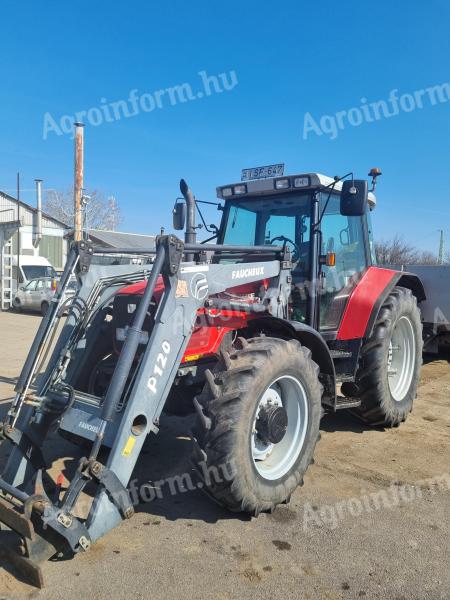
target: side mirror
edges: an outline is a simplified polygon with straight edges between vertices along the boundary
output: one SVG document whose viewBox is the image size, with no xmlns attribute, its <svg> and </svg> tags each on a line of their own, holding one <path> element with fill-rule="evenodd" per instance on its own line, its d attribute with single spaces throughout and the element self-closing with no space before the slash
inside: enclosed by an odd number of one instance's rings
<svg viewBox="0 0 450 600">
<path fill-rule="evenodd" d="M 344 216 L 362 216 L 366 213 L 368 200 L 368 185 L 367 180 L 347 180 L 343 182 L 340 200 L 340 213 Z"/>
<path fill-rule="evenodd" d="M 174 229 L 179 231 L 184 230 L 185 226 L 187 209 L 186 210 L 186 205 L 184 201 L 180 202 L 176 202 L 174 206 L 173 213 L 173 225 Z"/>
</svg>

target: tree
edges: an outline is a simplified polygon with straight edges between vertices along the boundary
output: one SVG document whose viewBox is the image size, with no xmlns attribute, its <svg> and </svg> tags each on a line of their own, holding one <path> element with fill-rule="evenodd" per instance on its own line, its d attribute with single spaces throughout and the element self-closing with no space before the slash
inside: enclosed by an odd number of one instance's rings
<svg viewBox="0 0 450 600">
<path fill-rule="evenodd" d="M 381 240 L 375 243 L 375 249 L 377 264 L 382 265 L 392 265 L 411 264 L 416 262 L 418 258 L 418 250 L 403 240 L 400 236 L 396 235 L 392 240 Z"/>
<path fill-rule="evenodd" d="M 83 221 L 89 229 L 97 229 L 115 231 L 117 227 L 123 220 L 121 212 L 116 200 L 113 196 L 106 198 L 104 194 L 96 190 L 85 194 L 90 198 L 83 210 Z M 70 227 L 74 228 L 74 209 L 73 190 L 64 191 L 52 190 L 46 190 L 43 207 L 45 212 L 66 224 Z"/>
<path fill-rule="evenodd" d="M 375 249 L 377 264 L 382 265 L 403 265 L 407 264 L 426 265 L 434 265 L 438 263 L 437 255 L 430 251 L 421 251 L 403 240 L 400 236 L 396 235 L 392 240 L 382 240 L 375 243 Z"/>
<path fill-rule="evenodd" d="M 437 265 L 438 263 L 438 257 L 433 252 L 429 251 L 424 251 L 419 254 L 418 258 L 418 262 L 415 264 L 424 265 Z"/>
</svg>

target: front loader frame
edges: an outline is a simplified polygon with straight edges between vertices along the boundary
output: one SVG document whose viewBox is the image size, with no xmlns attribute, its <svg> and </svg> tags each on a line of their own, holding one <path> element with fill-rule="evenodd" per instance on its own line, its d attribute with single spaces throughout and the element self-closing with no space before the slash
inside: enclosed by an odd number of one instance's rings
<svg viewBox="0 0 450 600">
<path fill-rule="evenodd" d="M 291 258 L 286 249 L 268 246 L 254 247 L 208 246 L 208 249 L 231 256 L 251 257 L 252 262 L 210 264 L 202 263 L 205 247 L 200 244 L 185 244 L 174 236 L 160 236 L 157 240 L 155 258 L 150 271 L 141 265 L 95 265 L 96 254 L 137 254 L 136 249 L 113 250 L 92 247 L 86 242 L 74 243 L 52 304 L 38 331 L 16 387 L 16 395 L 0 432 L 4 442 L 12 444 L 12 450 L 0 480 L 0 522 L 18 535 L 20 547 L 3 543 L 14 563 L 22 568 L 37 586 L 43 585 L 40 563 L 59 553 L 72 554 L 88 550 L 91 544 L 135 512 L 127 487 L 147 435 L 158 430 L 159 419 L 192 333 L 199 309 L 207 304 L 214 305 L 214 296 L 236 285 L 266 280 L 270 282 L 254 309 L 276 317 L 286 318 L 291 285 Z M 63 495 L 48 474 L 42 448 L 51 428 L 69 417 L 74 408 L 76 392 L 70 384 L 70 369 L 83 347 L 76 345 L 84 328 L 89 326 L 89 316 L 110 299 L 124 283 L 147 278 L 147 285 L 129 328 L 106 394 L 94 411 L 95 433 L 89 455 L 80 460 L 76 473 Z M 49 358 L 45 372 L 35 387 L 31 387 L 40 363 L 44 359 L 61 314 L 65 287 L 75 273 L 80 286 L 63 329 Z M 155 285 L 161 276 L 164 283 L 164 290 L 154 315 L 153 327 L 147 341 L 143 335 L 143 324 L 154 296 Z M 118 419 L 117 407 L 123 395 L 139 344 L 145 343 L 145 348 L 132 384 L 125 409 Z M 86 518 L 75 517 L 80 496 L 89 482 L 96 490 Z M 113 444 L 105 465 L 99 461 L 99 452 L 108 431 L 113 433 Z M 182 262 L 183 256 L 197 256 L 198 262 Z"/>
</svg>

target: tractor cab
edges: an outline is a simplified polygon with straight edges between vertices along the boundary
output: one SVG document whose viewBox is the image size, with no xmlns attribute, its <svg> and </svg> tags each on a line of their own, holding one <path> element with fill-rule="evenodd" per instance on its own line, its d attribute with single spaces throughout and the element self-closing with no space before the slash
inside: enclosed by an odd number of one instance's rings
<svg viewBox="0 0 450 600">
<path fill-rule="evenodd" d="M 356 283 L 368 267 L 374 263 L 370 213 L 376 205 L 375 196 L 367 191 L 367 181 L 345 180 L 336 180 L 317 173 L 249 180 L 217 188 L 217 195 L 225 204 L 218 239 L 218 244 L 255 246 L 268 245 L 283 245 L 291 251 L 293 267 L 292 319 L 307 323 L 324 332 L 332 332 L 338 329 L 348 297 Z"/>
</svg>

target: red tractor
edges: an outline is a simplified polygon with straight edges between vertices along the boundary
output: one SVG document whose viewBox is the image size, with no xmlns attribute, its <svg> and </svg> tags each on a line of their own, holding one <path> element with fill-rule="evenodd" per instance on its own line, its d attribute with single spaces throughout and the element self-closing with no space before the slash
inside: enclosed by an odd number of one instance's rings
<svg viewBox="0 0 450 600">
<path fill-rule="evenodd" d="M 239 286 L 239 280 L 263 268 L 247 266 L 232 273 L 234 284 L 199 310 L 197 321 L 164 409 L 178 415 L 196 410 L 199 414 L 196 436 L 197 459 L 213 467 L 226 457 L 237 476 L 226 485 L 203 481 L 213 496 L 232 510 L 255 512 L 271 509 L 291 495 L 310 463 L 319 434 L 319 421 L 323 410 L 351 409 L 368 424 L 393 427 L 406 419 L 416 394 L 422 355 L 421 315 L 416 304 L 426 298 L 421 282 L 415 275 L 375 267 L 370 214 L 377 204 L 373 192 L 368 193 L 366 183 L 348 180 L 342 197 L 342 183 L 318 174 L 276 178 L 267 178 L 219 187 L 217 196 L 224 201 L 222 222 L 216 236 L 219 245 L 254 246 L 280 243 L 292 253 L 291 288 L 284 321 L 268 318 L 258 302 L 270 283 L 265 279 Z M 139 282 L 118 292 L 114 312 L 121 306 L 140 301 L 147 282 Z M 174 227 L 184 229 L 184 209 L 188 202 L 176 205 Z M 225 251 L 219 251 L 211 262 L 221 264 L 232 261 Z M 368 197 L 364 207 L 355 211 L 354 196 Z M 157 302 L 165 286 L 161 278 L 154 294 Z M 251 422 L 251 450 L 249 454 L 248 429 Z M 288 374 L 302 372 L 301 378 Z M 379 173 L 373 170 L 374 182 Z"/>
<path fill-rule="evenodd" d="M 150 255 L 152 250 L 93 248 L 87 241 L 74 244 L 52 305 L 44 318 L 17 385 L 17 394 L 3 426 L 3 438 L 14 446 L 0 481 L 0 520 L 21 536 L 29 571 L 36 552 L 40 561 L 62 551 L 87 551 L 89 545 L 134 512 L 127 486 L 147 435 L 158 432 L 160 412 L 196 412 L 193 461 L 207 493 L 230 510 L 259 514 L 289 500 L 313 459 L 323 412 L 350 409 L 369 425 L 393 427 L 405 420 L 416 396 L 422 358 L 422 327 L 418 303 L 425 299 L 424 287 L 416 275 L 375 267 L 370 214 L 376 203 L 373 192 L 379 171 L 372 169 L 373 187 L 369 193 L 367 181 L 348 176 L 331 179 L 315 173 L 284 176 L 274 167 L 244 171 L 244 181 L 217 188 L 223 220 L 213 233 L 217 243 L 196 243 L 196 200 L 184 181 L 180 182 L 184 199 L 174 206 L 174 228 L 186 229 L 184 243 L 174 236 L 159 236 L 152 264 L 118 264 L 117 255 Z M 41 449 L 54 429 L 70 440 L 87 444 L 87 452 L 67 490 L 55 492 Z M 60 318 L 70 313 L 38 383 L 32 383 Z M 78 498 L 89 481 L 97 486 L 92 506 L 85 518 L 75 517 Z M 63 292 L 75 273 L 80 285 L 69 306 Z M 102 447 L 107 453 L 103 463 L 98 456 Z"/>
</svg>

